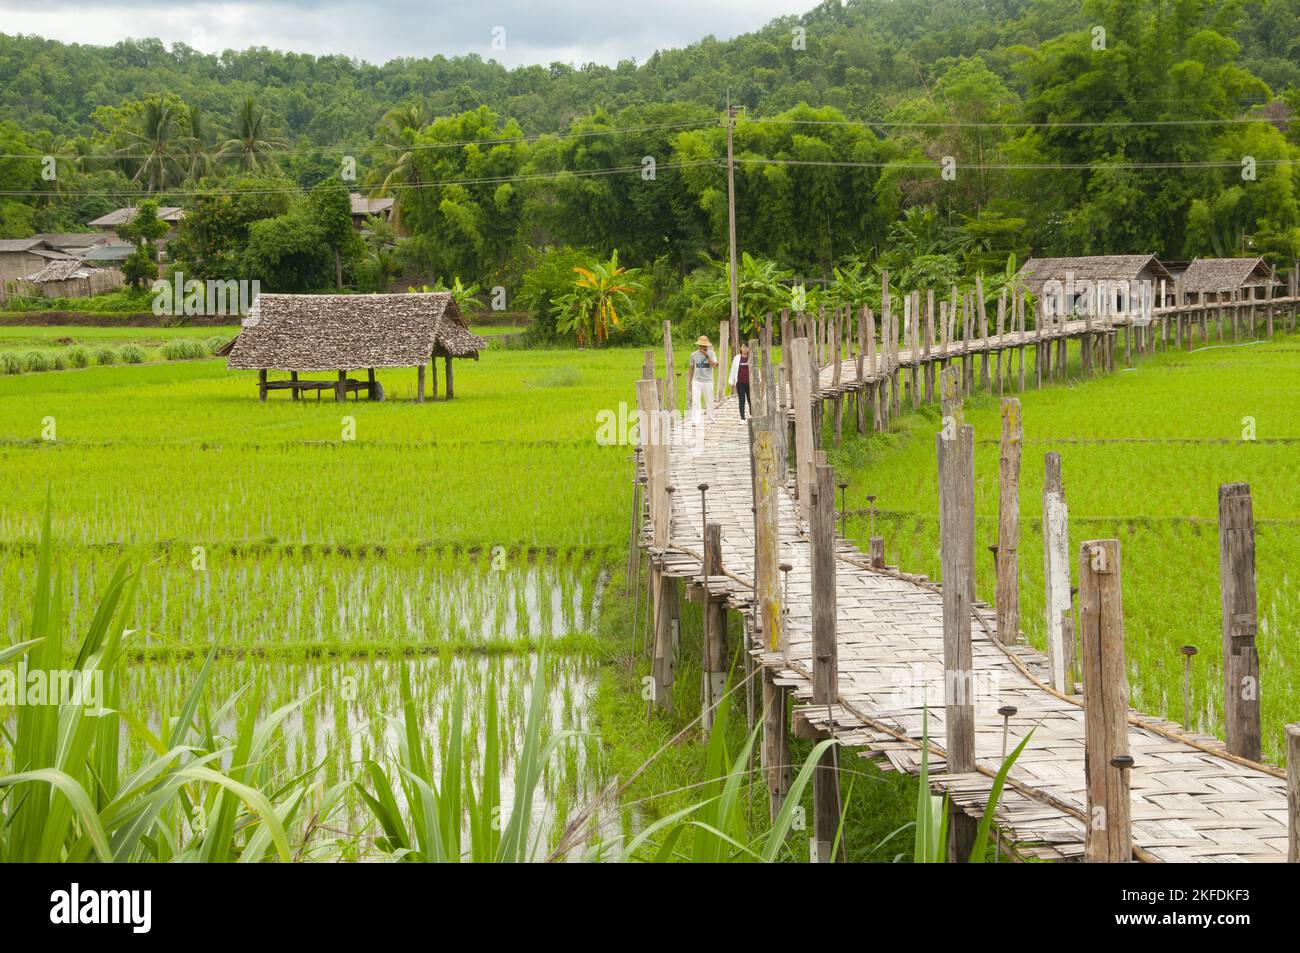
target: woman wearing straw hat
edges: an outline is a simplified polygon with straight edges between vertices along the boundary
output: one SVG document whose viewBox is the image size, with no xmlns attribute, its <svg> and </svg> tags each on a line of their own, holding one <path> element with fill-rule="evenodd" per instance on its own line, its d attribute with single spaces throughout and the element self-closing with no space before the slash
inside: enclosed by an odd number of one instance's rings
<svg viewBox="0 0 1300 953">
<path fill-rule="evenodd" d="M 706 408 L 709 421 L 714 422 L 713 379 L 713 369 L 718 366 L 718 360 L 711 347 L 709 337 L 702 335 L 697 340 L 697 350 L 693 351 L 689 360 L 691 371 L 691 394 L 690 403 L 693 423 L 698 424 L 701 418 L 701 403 Z"/>
</svg>

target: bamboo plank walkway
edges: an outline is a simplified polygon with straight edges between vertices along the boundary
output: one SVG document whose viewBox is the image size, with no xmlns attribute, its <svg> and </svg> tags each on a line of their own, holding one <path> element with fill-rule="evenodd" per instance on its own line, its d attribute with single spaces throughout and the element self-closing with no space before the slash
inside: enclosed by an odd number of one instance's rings
<svg viewBox="0 0 1300 953">
<path fill-rule="evenodd" d="M 752 625 L 755 536 L 748 432 L 731 397 L 721 402 L 702 449 L 687 446 L 677 421 L 668 454 L 669 484 L 673 484 L 670 546 L 655 550 L 651 524 L 643 524 L 642 543 L 663 575 L 688 580 L 744 615 L 749 655 L 794 694 L 797 717 L 885 768 L 916 774 L 920 766 L 923 707 L 928 707 L 931 781 L 968 814 L 981 815 L 1004 752 L 1002 705 L 1015 705 L 1005 749 L 1010 751 L 1032 727 L 1033 737 L 1013 768 L 999 805 L 997 821 L 1003 840 L 1021 856 L 1068 861 L 1083 856 L 1085 806 L 1084 715 L 1081 703 L 1050 690 L 1046 656 L 1023 643 L 1005 647 L 992 637 L 993 611 L 977 602 L 972 633 L 976 686 L 976 773 L 947 774 L 945 768 L 943 612 L 938 586 L 919 577 L 871 568 L 867 557 L 848 541 L 837 541 L 838 705 L 812 708 L 811 587 L 810 548 L 788 485 L 779 494 L 780 560 L 790 564 L 786 656 L 766 652 Z M 1287 850 L 1287 784 L 1281 771 L 1232 757 L 1216 738 L 1183 732 L 1180 725 L 1130 711 L 1132 835 L 1135 859 L 1150 862 L 1284 862 Z M 724 575 L 702 576 L 703 524 L 700 483 L 707 483 L 707 520 L 721 525 Z M 832 365 L 820 369 L 820 399 L 861 387 L 853 359 L 842 362 L 837 389 Z M 929 361 L 1021 343 L 1011 335 L 952 345 L 947 355 L 932 347 Z M 1068 337 L 1084 332 L 1083 322 L 1071 322 L 1056 331 Z M 905 349 L 897 356 L 902 367 L 921 360 Z"/>
</svg>

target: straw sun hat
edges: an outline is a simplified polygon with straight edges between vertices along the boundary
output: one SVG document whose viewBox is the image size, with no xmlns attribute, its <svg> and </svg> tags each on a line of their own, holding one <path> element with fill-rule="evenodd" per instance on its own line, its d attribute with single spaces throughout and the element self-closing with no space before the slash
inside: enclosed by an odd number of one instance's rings
<svg viewBox="0 0 1300 953">
<path fill-rule="evenodd" d="M 696 342 L 697 346 L 702 346 L 706 347 L 711 346 L 711 342 L 707 336 L 701 335 Z"/>
</svg>

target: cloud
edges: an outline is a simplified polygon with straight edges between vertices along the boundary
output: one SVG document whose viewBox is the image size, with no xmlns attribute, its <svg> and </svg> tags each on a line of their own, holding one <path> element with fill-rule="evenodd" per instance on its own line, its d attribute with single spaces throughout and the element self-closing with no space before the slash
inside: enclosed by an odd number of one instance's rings
<svg viewBox="0 0 1300 953">
<path fill-rule="evenodd" d="M 548 3 L 502 0 L 460 2 L 396 0 L 375 4 L 337 0 L 270 0 L 266 2 L 200 2 L 180 5 L 159 0 L 100 0 L 91 4 L 69 0 L 44 0 L 39 4 L 0 3 L 0 29 L 8 33 L 32 33 L 63 41 L 104 45 L 130 37 L 155 36 L 168 43 L 182 42 L 207 53 L 258 46 L 316 54 L 342 54 L 379 64 L 398 57 L 476 54 L 508 65 L 593 62 L 612 65 L 623 59 L 643 61 L 657 49 L 684 46 L 710 34 L 723 39 L 756 29 L 775 17 L 805 11 L 814 0 L 624 0 L 618 4 L 596 0 L 554 0 Z"/>
</svg>

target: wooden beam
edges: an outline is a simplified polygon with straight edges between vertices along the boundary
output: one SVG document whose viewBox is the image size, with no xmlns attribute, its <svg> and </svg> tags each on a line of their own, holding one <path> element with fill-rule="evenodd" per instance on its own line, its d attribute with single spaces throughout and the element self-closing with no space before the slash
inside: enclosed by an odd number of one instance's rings
<svg viewBox="0 0 1300 953">
<path fill-rule="evenodd" d="M 336 401 L 342 402 L 346 400 L 347 386 L 347 372 L 343 370 L 338 370 L 338 378 L 336 386 Z"/>
<path fill-rule="evenodd" d="M 425 403 L 426 381 L 426 371 L 425 366 L 422 362 L 417 369 L 417 403 Z"/>
<path fill-rule="evenodd" d="M 1259 694 L 1259 665 L 1256 645 L 1257 623 L 1254 528 L 1250 486 L 1244 482 L 1222 485 L 1219 491 L 1220 546 L 1226 742 L 1229 752 L 1256 761 L 1262 758 Z"/>
<path fill-rule="evenodd" d="M 763 735 L 761 762 L 769 795 L 770 819 L 775 822 L 791 783 L 790 744 L 787 717 L 789 690 L 776 684 L 774 671 L 764 666 L 762 678 L 763 694 Z"/>
<path fill-rule="evenodd" d="M 810 527 L 812 591 L 813 704 L 828 709 L 838 702 L 836 626 L 835 492 L 833 469 L 820 458 L 816 466 L 810 502 Z M 814 775 L 814 835 L 811 858 L 818 863 L 834 862 L 833 848 L 840 817 L 837 750 L 831 745 L 821 756 Z"/>
<path fill-rule="evenodd" d="M 1285 726 L 1286 738 L 1288 794 L 1288 854 L 1287 859 L 1289 863 L 1300 863 L 1300 723 L 1292 723 Z"/>
<path fill-rule="evenodd" d="M 1063 486 L 1060 453 L 1048 452 L 1045 458 L 1045 474 L 1043 490 L 1043 530 L 1045 593 L 1045 626 L 1051 687 L 1067 696 L 1075 693 L 1073 619 L 1071 611 L 1068 520 L 1068 511 Z"/>
<path fill-rule="evenodd" d="M 258 370 L 259 382 L 259 400 L 265 402 L 267 398 L 267 386 L 268 372 L 264 369 Z"/>
<path fill-rule="evenodd" d="M 946 413 L 941 431 L 936 435 L 939 481 L 943 628 L 944 632 L 944 689 L 947 765 L 949 773 L 968 773 L 976 769 L 971 624 L 974 567 L 973 558 L 974 522 L 973 502 L 974 460 L 974 427 L 960 424 Z M 955 807 L 950 813 L 950 856 L 959 862 L 968 858 L 977 833 L 976 820 Z M 945 391 L 955 385 L 954 375 L 945 371 Z M 950 372 L 962 373 L 955 366 Z"/>
<path fill-rule="evenodd" d="M 1020 401 L 1015 398 L 1004 398 L 1001 403 L 1001 429 L 999 471 L 1000 480 L 996 594 L 997 637 L 1004 644 L 1014 644 L 1018 639 L 1020 627 L 1018 547 L 1020 538 L 1019 509 L 1019 487 L 1021 464 L 1022 426 Z"/>
<path fill-rule="evenodd" d="M 454 395 L 453 368 L 453 357 L 449 352 L 444 358 L 446 393 L 446 399 L 449 400 L 453 399 Z"/>
<path fill-rule="evenodd" d="M 717 705 L 723 700 L 727 675 L 726 601 L 711 597 L 708 592 L 707 578 L 723 575 L 721 539 L 721 523 L 708 523 L 705 528 L 703 558 L 703 573 L 707 580 L 704 589 L 704 634 L 702 684 L 702 726 L 706 737 L 712 729 Z"/>
<path fill-rule="evenodd" d="M 1079 569 L 1080 630 L 1084 681 L 1085 743 L 1085 770 L 1087 805 L 1084 859 L 1089 862 L 1118 863 L 1131 861 L 1130 802 L 1128 724 L 1127 720 L 1128 692 L 1125 661 L 1119 540 L 1085 541 L 1080 548 Z"/>
<path fill-rule="evenodd" d="M 813 466 L 814 439 L 812 431 L 813 423 L 811 402 L 812 372 L 808 338 L 796 338 L 790 344 L 788 357 L 791 362 L 792 378 L 792 403 L 795 421 L 796 481 L 796 491 L 799 503 L 798 510 L 800 521 L 806 523 L 809 517 L 808 498 L 810 494 L 808 489 L 813 477 Z"/>
</svg>

